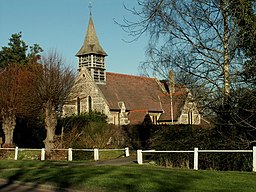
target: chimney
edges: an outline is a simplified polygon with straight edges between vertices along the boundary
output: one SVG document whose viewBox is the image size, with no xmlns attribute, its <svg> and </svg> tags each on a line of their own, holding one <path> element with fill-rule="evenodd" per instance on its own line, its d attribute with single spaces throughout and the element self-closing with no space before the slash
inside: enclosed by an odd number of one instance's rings
<svg viewBox="0 0 256 192">
<path fill-rule="evenodd" d="M 174 73 L 171 69 L 169 72 L 169 90 L 170 94 L 174 93 L 175 91 L 175 80 Z"/>
</svg>

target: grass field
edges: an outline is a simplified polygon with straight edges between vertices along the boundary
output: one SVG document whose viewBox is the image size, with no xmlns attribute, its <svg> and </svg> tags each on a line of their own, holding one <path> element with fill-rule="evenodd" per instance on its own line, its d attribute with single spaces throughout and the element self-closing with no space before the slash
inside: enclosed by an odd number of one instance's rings
<svg viewBox="0 0 256 192">
<path fill-rule="evenodd" d="M 66 188 L 64 187 L 82 190 L 86 189 L 93 192 L 100 192 L 104 191 L 108 192 L 112 191 L 121 192 L 145 192 L 174 191 L 178 192 L 187 191 L 215 191 L 219 192 L 224 191 L 241 191 L 252 192 L 256 191 L 256 174 L 251 172 L 231 172 L 209 171 L 198 171 L 182 169 L 172 169 L 149 165 L 141 165 L 113 166 L 92 166 L 77 164 L 78 163 L 59 162 L 17 161 L 0 161 L 0 178 L 4 178 L 11 181 L 16 180 L 27 182 L 36 182 L 42 184 L 50 184 L 59 187 Z"/>
</svg>

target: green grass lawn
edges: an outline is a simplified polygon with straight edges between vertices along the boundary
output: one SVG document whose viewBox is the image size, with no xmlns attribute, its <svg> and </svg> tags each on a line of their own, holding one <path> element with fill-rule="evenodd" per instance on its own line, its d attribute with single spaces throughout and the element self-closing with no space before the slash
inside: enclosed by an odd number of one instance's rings
<svg viewBox="0 0 256 192">
<path fill-rule="evenodd" d="M 241 191 L 252 192 L 256 191 L 256 174 L 251 172 L 231 172 L 209 171 L 198 171 L 182 169 L 172 169 L 149 165 L 138 165 L 116 166 L 98 166 L 78 165 L 72 161 L 71 163 L 65 162 L 57 163 L 59 162 L 25 161 L 0 161 L 0 178 L 4 178 L 10 180 L 17 180 L 27 182 L 36 182 L 42 184 L 51 184 L 58 187 L 65 187 L 83 190 L 87 189 L 93 192 L 105 191 L 110 192 L 116 191 L 119 192 L 145 192 L 174 191 L 178 192 L 187 191 L 215 191 L 219 192 L 224 191 Z"/>
</svg>

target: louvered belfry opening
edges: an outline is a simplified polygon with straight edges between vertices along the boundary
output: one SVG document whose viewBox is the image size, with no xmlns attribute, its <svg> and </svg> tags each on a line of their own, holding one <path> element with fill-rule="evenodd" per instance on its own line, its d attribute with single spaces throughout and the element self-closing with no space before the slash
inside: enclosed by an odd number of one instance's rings
<svg viewBox="0 0 256 192">
<path fill-rule="evenodd" d="M 91 75 L 94 81 L 98 84 L 106 83 L 106 73 L 105 58 L 107 55 L 103 48 L 101 46 L 98 39 L 94 25 L 92 18 L 92 16 L 90 16 L 89 22 L 84 42 L 81 48 L 76 55 L 78 57 L 79 63 L 79 67 L 78 65 L 79 70 L 84 67 L 86 67 Z"/>
</svg>

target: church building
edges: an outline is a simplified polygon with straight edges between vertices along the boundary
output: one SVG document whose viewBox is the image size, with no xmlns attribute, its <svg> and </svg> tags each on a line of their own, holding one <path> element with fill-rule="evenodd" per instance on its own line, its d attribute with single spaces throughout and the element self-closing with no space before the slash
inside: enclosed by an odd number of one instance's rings
<svg viewBox="0 0 256 192">
<path fill-rule="evenodd" d="M 78 77 L 63 107 L 63 115 L 68 116 L 93 111 L 101 112 L 107 116 L 109 124 L 122 125 L 137 125 L 142 123 L 146 117 L 150 117 L 153 124 L 201 124 L 201 117 L 190 92 L 185 86 L 175 84 L 173 71 L 169 73 L 170 79 L 167 81 L 159 81 L 158 79 L 131 75 L 106 72 L 106 67 L 105 58 L 107 54 L 100 44 L 96 32 L 92 17 L 90 16 L 86 35 L 82 46 L 76 55 L 78 58 Z"/>
</svg>

